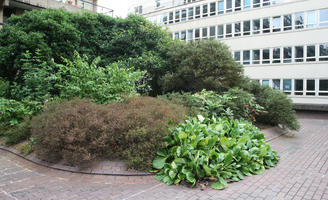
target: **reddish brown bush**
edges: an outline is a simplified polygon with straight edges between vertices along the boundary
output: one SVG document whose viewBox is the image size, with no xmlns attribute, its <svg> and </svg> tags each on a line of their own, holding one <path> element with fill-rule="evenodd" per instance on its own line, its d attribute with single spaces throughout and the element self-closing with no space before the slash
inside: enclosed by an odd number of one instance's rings
<svg viewBox="0 0 328 200">
<path fill-rule="evenodd" d="M 109 104 L 108 106 L 97 105 L 88 100 L 84 100 L 76 99 L 50 105 L 45 112 L 33 118 L 31 124 L 31 132 L 37 139 L 37 143 L 35 149 L 38 156 L 42 159 L 52 162 L 56 162 L 63 159 L 67 162 L 76 166 L 80 166 L 86 163 L 90 163 L 94 158 L 101 157 L 119 158 L 127 160 L 130 167 L 136 169 L 145 169 L 149 168 L 158 148 L 163 145 L 162 138 L 169 134 L 167 127 L 168 122 L 173 121 L 172 125 L 183 121 L 186 111 L 184 107 L 171 103 L 167 100 L 148 97 L 137 97 L 126 100 L 126 102 Z"/>
</svg>

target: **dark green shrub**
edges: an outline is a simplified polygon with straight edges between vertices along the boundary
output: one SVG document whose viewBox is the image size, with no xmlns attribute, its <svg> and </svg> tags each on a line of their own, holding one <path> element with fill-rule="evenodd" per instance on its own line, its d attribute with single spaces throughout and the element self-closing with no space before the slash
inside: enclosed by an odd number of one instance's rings
<svg viewBox="0 0 328 200">
<path fill-rule="evenodd" d="M 21 142 L 29 139 L 31 135 L 31 129 L 30 120 L 25 120 L 24 122 L 8 130 L 4 133 L 6 146 L 7 145 L 13 145 L 17 144 Z"/>
<path fill-rule="evenodd" d="M 287 95 L 282 92 L 278 90 L 273 89 L 268 86 L 262 86 L 256 82 L 252 81 L 245 84 L 245 88 L 251 93 L 253 93 L 256 99 L 257 103 L 264 107 L 267 112 L 261 114 L 257 117 L 257 121 L 261 123 L 269 124 L 275 126 L 280 124 L 281 125 L 292 130 L 298 130 L 300 127 L 296 114 L 292 107 L 292 101 Z"/>
<path fill-rule="evenodd" d="M 254 126 L 250 122 L 230 120 L 226 118 L 205 118 L 200 115 L 196 118 L 191 118 L 184 123 L 180 124 L 171 134 L 163 139 L 166 143 L 165 148 L 159 149 L 157 153 L 157 157 L 153 162 L 153 167 L 160 171 L 155 178 L 170 185 L 174 184 L 178 184 L 183 181 L 195 185 L 199 180 L 210 179 L 217 181 L 210 186 L 215 189 L 224 189 L 227 185 L 227 180 L 238 181 L 243 179 L 245 175 L 249 176 L 262 173 L 266 168 L 275 167 L 279 158 L 275 152 L 271 150 L 270 145 L 265 142 L 263 134 Z"/>
<path fill-rule="evenodd" d="M 33 136 L 36 138 L 35 150 L 39 158 L 52 162 L 56 162 L 62 159 L 74 165 L 79 166 L 89 162 L 98 157 L 120 158 L 126 160 L 130 168 L 142 170 L 150 168 L 152 160 L 155 156 L 157 148 L 163 146 L 161 138 L 169 134 L 168 127 L 170 121 L 172 126 L 184 120 L 186 110 L 184 107 L 173 104 L 166 100 L 147 97 L 128 98 L 125 102 L 119 103 L 112 103 L 105 106 L 94 104 L 87 100 L 74 99 L 74 100 L 51 104 L 42 114 L 33 118 L 31 123 Z"/>
<path fill-rule="evenodd" d="M 178 92 L 182 91 L 187 92 L 197 92 L 203 89 L 211 90 L 219 92 L 226 91 L 232 87 L 238 86 L 242 79 L 242 73 L 243 71 L 241 65 L 237 64 L 233 58 L 229 49 L 226 45 L 216 40 L 200 40 L 202 41 L 184 43 L 178 42 L 173 43 L 167 54 L 168 63 L 169 67 L 165 74 L 161 77 L 160 82 L 164 92 L 171 92 L 173 91 Z"/>
</svg>

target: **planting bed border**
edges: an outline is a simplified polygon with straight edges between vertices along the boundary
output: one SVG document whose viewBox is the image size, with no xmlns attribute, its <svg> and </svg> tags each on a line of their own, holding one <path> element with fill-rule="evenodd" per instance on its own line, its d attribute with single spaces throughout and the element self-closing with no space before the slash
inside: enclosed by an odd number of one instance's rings
<svg viewBox="0 0 328 200">
<path fill-rule="evenodd" d="M 68 172 L 81 174 L 96 175 L 118 176 L 152 176 L 156 174 L 145 172 L 127 171 L 123 171 L 113 172 L 114 171 L 106 172 L 101 170 L 85 169 L 81 169 L 73 167 L 62 165 L 50 163 L 41 160 L 33 156 L 29 155 L 25 156 L 15 149 L 1 145 L 0 146 L 0 150 L 6 151 L 24 159 L 37 165 L 45 167 L 52 169 L 57 170 Z M 261 130 L 264 134 L 267 133 L 273 137 L 266 138 L 266 142 L 272 141 L 282 136 L 287 134 L 287 132 L 278 127 L 272 127 L 274 128 L 270 128 L 262 130 Z"/>
</svg>

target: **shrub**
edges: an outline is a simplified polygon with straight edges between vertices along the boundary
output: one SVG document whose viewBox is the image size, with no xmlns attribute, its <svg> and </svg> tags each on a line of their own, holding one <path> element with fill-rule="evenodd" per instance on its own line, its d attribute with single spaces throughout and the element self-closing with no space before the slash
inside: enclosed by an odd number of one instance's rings
<svg viewBox="0 0 328 200">
<path fill-rule="evenodd" d="M 30 120 L 28 119 L 22 123 L 18 125 L 11 128 L 4 132 L 5 140 L 6 145 L 12 145 L 17 144 L 28 139 L 31 135 L 31 129 Z"/>
<path fill-rule="evenodd" d="M 279 158 L 274 151 L 272 151 L 270 145 L 264 141 L 264 135 L 257 128 L 247 121 L 229 120 L 226 118 L 205 118 L 199 115 L 198 118 L 192 118 L 181 124 L 168 136 L 163 139 L 166 143 L 165 148 L 159 149 L 157 153 L 158 157 L 153 162 L 153 167 L 160 171 L 155 178 L 170 185 L 179 183 L 183 181 L 190 183 L 194 186 L 199 180 L 210 179 L 217 181 L 210 186 L 215 189 L 224 189 L 227 185 L 227 179 L 234 181 L 238 181 L 244 178 L 244 175 L 251 176 L 251 174 L 260 174 L 267 168 L 276 166 Z"/>
<path fill-rule="evenodd" d="M 33 118 L 31 124 L 32 128 L 31 131 L 36 140 L 35 150 L 39 158 L 52 162 L 56 162 L 63 159 L 67 162 L 76 166 L 82 166 L 87 163 L 98 157 L 102 157 L 119 158 L 127 160 L 127 164 L 132 168 L 142 170 L 150 168 L 152 160 L 155 156 L 157 148 L 163 146 L 161 138 L 169 134 L 167 125 L 170 120 L 172 125 L 182 122 L 186 112 L 185 108 L 169 102 L 165 100 L 148 97 L 136 97 L 134 98 L 128 98 L 125 102 L 119 103 L 112 103 L 105 106 L 93 104 L 88 100 L 81 100 L 77 99 L 49 105 L 45 112 Z"/>
<path fill-rule="evenodd" d="M 257 118 L 258 122 L 268 124 L 275 126 L 280 124 L 281 125 L 292 130 L 298 130 L 300 127 L 296 114 L 292 107 L 292 101 L 287 95 L 282 92 L 278 90 L 273 89 L 268 86 L 262 86 L 258 83 L 253 81 L 247 83 L 244 88 L 253 93 L 256 98 L 257 103 L 264 107 L 267 112 L 260 114 Z"/>
<path fill-rule="evenodd" d="M 238 86 L 242 79 L 242 73 L 243 71 L 241 66 L 235 62 L 228 47 L 222 43 L 216 40 L 202 40 L 200 41 L 184 43 L 178 42 L 173 43 L 167 54 L 168 64 L 170 66 L 166 73 L 161 77 L 160 82 L 164 92 L 171 92 L 173 91 L 178 92 L 182 91 L 187 92 L 197 92 L 203 89 L 212 90 L 218 92 L 225 91 L 232 87 Z"/>
</svg>

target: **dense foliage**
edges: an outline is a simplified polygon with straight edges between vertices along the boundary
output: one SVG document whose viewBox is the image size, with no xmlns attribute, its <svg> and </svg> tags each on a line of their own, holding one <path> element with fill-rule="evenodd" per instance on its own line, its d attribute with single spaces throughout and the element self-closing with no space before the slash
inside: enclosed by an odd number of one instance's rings
<svg viewBox="0 0 328 200">
<path fill-rule="evenodd" d="M 172 44 L 167 55 L 169 66 L 167 71 L 165 71 L 165 75 L 161 77 L 160 82 L 164 92 L 171 92 L 173 91 L 178 92 L 182 91 L 187 92 L 197 92 L 203 89 L 218 91 L 225 91 L 232 87 L 239 86 L 242 80 L 242 66 L 236 63 L 231 54 L 228 47 L 224 44 L 216 40 L 203 40 L 199 41 L 186 43 L 176 42 Z"/>
<path fill-rule="evenodd" d="M 273 89 L 268 86 L 262 86 L 258 83 L 254 81 L 251 81 L 244 85 L 245 89 L 249 91 L 250 93 L 254 94 L 257 103 L 264 107 L 267 112 L 260 114 L 257 118 L 258 122 L 275 126 L 277 125 L 281 125 L 286 128 L 293 130 L 298 130 L 300 127 L 296 114 L 296 113 L 293 109 L 292 105 L 292 101 L 287 95 L 282 92 L 278 90 Z"/>
<path fill-rule="evenodd" d="M 186 108 L 171 103 L 166 100 L 148 97 L 136 97 L 121 103 L 113 103 L 106 105 L 99 105 L 86 100 L 75 99 L 70 101 L 64 101 L 49 105 L 45 112 L 33 118 L 30 123 L 32 135 L 36 140 L 35 150 L 39 158 L 52 162 L 56 162 L 63 159 L 64 161 L 76 166 L 83 166 L 98 157 L 120 158 L 126 160 L 129 167 L 141 170 L 149 169 L 159 147 L 163 146 L 162 137 L 169 135 L 167 126 L 170 121 L 172 126 L 184 120 L 186 112 Z"/>
<path fill-rule="evenodd" d="M 173 131 L 171 135 L 163 139 L 166 143 L 166 147 L 158 150 L 157 154 L 158 156 L 153 162 L 153 167 L 160 171 L 155 178 L 170 185 L 179 183 L 183 181 L 190 183 L 194 185 L 199 181 L 207 178 L 216 179 L 210 186 L 215 189 L 224 189 L 227 185 L 227 180 L 238 181 L 244 178 L 244 175 L 258 174 L 262 173 L 265 169 L 276 166 L 279 158 L 275 152 L 271 150 L 271 146 L 264 141 L 264 135 L 257 128 L 247 121 L 241 121 L 229 120 L 226 118 L 205 118 L 199 115 L 198 118 L 192 118 L 179 125 Z"/>
</svg>

